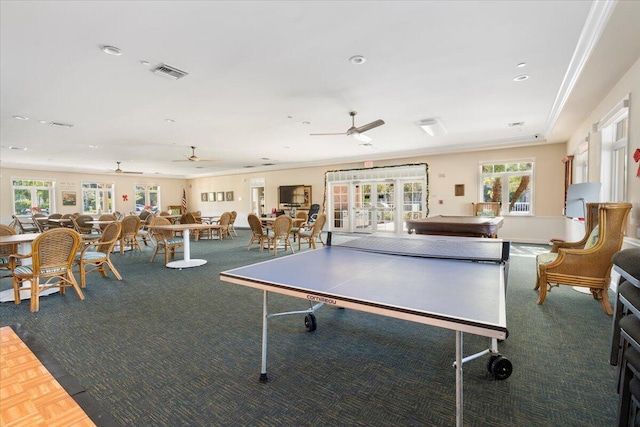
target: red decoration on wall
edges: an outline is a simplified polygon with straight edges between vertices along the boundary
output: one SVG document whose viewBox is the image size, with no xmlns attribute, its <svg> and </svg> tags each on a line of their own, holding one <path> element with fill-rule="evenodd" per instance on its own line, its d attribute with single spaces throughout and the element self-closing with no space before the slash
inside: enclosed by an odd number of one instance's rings
<svg viewBox="0 0 640 427">
<path fill-rule="evenodd" d="M 127 200 L 128 202 L 128 195 L 124 194 L 126 195 L 122 195 L 122 200 L 126 202 Z"/>
<path fill-rule="evenodd" d="M 640 162 L 640 148 L 637 148 L 634 153 L 633 157 L 635 162 Z M 640 177 L 640 165 L 639 165 L 637 173 L 636 177 Z"/>
</svg>

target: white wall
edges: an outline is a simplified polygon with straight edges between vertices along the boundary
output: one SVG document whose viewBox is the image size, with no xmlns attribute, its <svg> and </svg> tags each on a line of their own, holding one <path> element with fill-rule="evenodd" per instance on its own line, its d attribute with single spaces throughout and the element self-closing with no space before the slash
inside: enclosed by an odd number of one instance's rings
<svg viewBox="0 0 640 427">
<path fill-rule="evenodd" d="M 629 220 L 627 231 L 626 245 L 639 244 L 640 232 L 640 177 L 635 177 L 640 163 L 634 163 L 633 156 L 634 151 L 640 147 L 640 58 L 608 94 L 602 100 L 589 116 L 573 134 L 567 144 L 566 154 L 572 155 L 578 145 L 592 129 L 592 125 L 600 120 L 617 104 L 628 94 L 630 94 L 628 147 L 629 153 L 628 159 L 627 194 L 627 201 L 633 204 L 633 208 Z M 590 170 L 589 175 L 595 181 L 599 179 L 599 171 Z M 591 164 L 592 155 L 591 150 L 595 149 L 593 155 L 597 157 L 598 146 L 590 147 L 589 154 Z"/>
</svg>

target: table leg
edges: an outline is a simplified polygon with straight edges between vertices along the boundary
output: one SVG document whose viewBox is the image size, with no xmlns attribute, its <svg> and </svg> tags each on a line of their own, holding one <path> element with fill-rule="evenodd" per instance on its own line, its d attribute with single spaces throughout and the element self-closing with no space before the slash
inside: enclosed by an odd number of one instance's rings
<svg viewBox="0 0 640 427">
<path fill-rule="evenodd" d="M 176 268 L 178 269 L 195 267 L 203 265 L 207 263 L 207 261 L 203 259 L 192 259 L 190 255 L 190 231 L 188 228 L 183 230 L 183 238 L 184 244 L 183 249 L 184 253 L 184 257 L 182 260 L 178 260 L 170 262 L 165 265 L 169 268 Z"/>
<path fill-rule="evenodd" d="M 463 427 L 463 370 L 462 366 L 463 342 L 463 335 L 462 331 L 456 331 L 456 427 Z"/>
<path fill-rule="evenodd" d="M 262 353 L 261 372 L 259 381 L 265 384 L 268 380 L 267 375 L 267 341 L 268 319 L 268 293 L 265 289 L 263 292 L 263 320 L 262 343 Z"/>
<path fill-rule="evenodd" d="M 184 250 L 184 260 L 186 261 L 190 261 L 190 231 L 189 229 L 185 229 L 183 230 Z"/>
</svg>

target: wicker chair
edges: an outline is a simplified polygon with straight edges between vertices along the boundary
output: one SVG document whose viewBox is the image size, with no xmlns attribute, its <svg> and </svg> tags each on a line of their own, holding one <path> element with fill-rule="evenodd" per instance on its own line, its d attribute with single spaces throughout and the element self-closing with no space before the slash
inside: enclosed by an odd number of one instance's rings
<svg viewBox="0 0 640 427">
<path fill-rule="evenodd" d="M 148 246 L 148 240 L 153 244 L 153 239 L 151 238 L 150 227 L 151 222 L 156 216 L 155 214 L 151 213 L 146 216 L 144 222 L 141 222 L 141 225 L 137 237 L 142 240 L 145 246 Z"/>
<path fill-rule="evenodd" d="M 233 239 L 229 229 L 229 225 L 231 220 L 231 212 L 223 212 L 219 219 L 217 223 L 221 226 L 218 230 L 218 236 L 219 240 L 223 240 L 227 236 Z"/>
<path fill-rule="evenodd" d="M 141 226 L 140 218 L 135 215 L 128 215 L 121 221 L 122 227 L 120 235 L 120 252 L 122 255 L 127 244 L 132 251 L 134 248 L 138 248 L 142 253 L 142 249 L 143 250 L 138 241 L 138 232 Z"/>
<path fill-rule="evenodd" d="M 184 242 L 183 238 L 175 237 L 175 233 L 170 230 L 154 229 L 153 227 L 157 225 L 170 225 L 171 223 L 168 219 L 162 216 L 158 216 L 151 221 L 150 228 L 152 236 L 155 241 L 155 250 L 153 256 L 152 254 L 151 262 L 153 262 L 156 256 L 160 251 L 164 251 L 165 264 L 168 264 L 171 259 L 175 258 L 176 249 L 184 246 Z"/>
<path fill-rule="evenodd" d="M 82 289 L 86 287 L 86 278 L 87 274 L 98 271 L 104 277 L 108 276 L 105 266 L 109 268 L 114 275 L 118 280 L 122 280 L 122 277 L 109 258 L 119 237 L 121 229 L 121 223 L 114 222 L 106 225 L 99 240 L 95 242 L 85 245 L 80 254 L 77 255 L 75 261 L 79 268 Z M 95 248 L 95 250 L 88 250 L 91 248 Z"/>
<path fill-rule="evenodd" d="M 234 225 L 237 218 L 237 212 L 235 211 L 231 211 L 230 213 L 231 215 L 228 227 L 230 235 L 231 234 L 235 234 L 236 238 L 238 235 L 236 231 Z"/>
<path fill-rule="evenodd" d="M 41 231 L 36 224 L 32 222 L 33 220 L 29 221 L 25 221 L 16 215 L 12 215 L 14 227 L 17 228 L 18 233 L 22 234 L 27 233 L 36 233 Z"/>
<path fill-rule="evenodd" d="M 15 266 L 15 260 L 9 256 L 18 252 L 18 244 L 5 245 L 0 245 L 0 270 L 3 274 L 1 274 L 0 278 L 11 277 L 13 273 Z M 15 229 L 9 226 L 5 225 L 0 225 L 0 236 L 7 236 L 16 235 L 17 233 Z M 4 274 L 4 273 L 6 271 L 10 274 Z"/>
<path fill-rule="evenodd" d="M 41 213 L 37 213 L 32 215 L 32 219 L 33 223 L 38 229 L 39 233 L 48 229 L 47 223 L 48 221 L 48 216 L 45 214 Z"/>
<path fill-rule="evenodd" d="M 116 215 L 114 214 L 103 214 L 99 216 L 98 220 L 101 221 L 117 221 Z M 109 224 L 100 224 L 99 227 L 102 233 L 103 232 Z"/>
<path fill-rule="evenodd" d="M 277 253 L 278 245 L 280 241 L 284 241 L 284 250 L 286 251 L 288 247 L 290 248 L 292 253 L 294 253 L 294 249 L 291 243 L 290 238 L 293 222 L 291 217 L 287 215 L 280 215 L 275 220 L 272 228 L 268 229 L 267 236 L 269 250 L 273 247 L 273 252 L 275 256 Z"/>
<path fill-rule="evenodd" d="M 310 248 L 316 249 L 316 243 L 318 242 L 324 244 L 322 237 L 322 230 L 326 222 L 326 214 L 322 213 L 324 214 L 319 214 L 311 229 L 312 230 L 300 229 L 298 233 L 298 245 L 300 251 L 301 247 L 302 239 L 306 239 L 308 243 Z"/>
<path fill-rule="evenodd" d="M 300 211 L 296 213 L 296 219 L 301 219 L 304 221 L 294 223 L 292 227 L 291 233 L 292 233 L 294 241 L 295 243 L 297 235 L 300 230 L 306 228 L 307 223 L 309 218 L 308 213 L 304 211 Z"/>
<path fill-rule="evenodd" d="M 88 221 L 93 221 L 93 217 L 89 215 L 79 215 L 81 216 L 71 218 L 73 223 L 74 228 L 78 233 L 83 234 L 89 234 L 93 233 L 94 229 L 92 224 L 87 224 Z"/>
<path fill-rule="evenodd" d="M 500 214 L 501 206 L 501 202 L 480 202 L 476 203 L 473 203 L 474 213 L 475 216 L 499 216 Z"/>
<path fill-rule="evenodd" d="M 73 221 L 73 218 L 78 216 L 80 215 L 70 214 L 63 214 L 61 218 L 60 217 L 61 222 L 59 223 L 61 227 L 63 227 L 75 229 Z"/>
<path fill-rule="evenodd" d="M 54 214 L 49 215 L 46 225 L 48 229 L 61 227 L 61 223 L 57 222 L 51 220 L 58 220 L 62 218 L 62 214 L 58 213 L 54 213 Z"/>
<path fill-rule="evenodd" d="M 31 285 L 24 288 L 30 290 L 30 307 L 32 312 L 39 312 L 39 296 L 41 291 L 51 288 L 59 288 L 61 294 L 65 293 L 65 287 L 73 287 L 82 301 L 84 296 L 72 272 L 74 259 L 81 244 L 81 235 L 73 230 L 65 228 L 55 228 L 44 232 L 32 242 L 32 253 L 23 255 L 15 254 L 10 257 L 18 260 L 32 258 L 32 265 L 22 265 L 14 269 L 13 279 L 14 297 L 16 304 L 20 304 L 20 291 L 23 284 L 30 281 Z"/>
<path fill-rule="evenodd" d="M 252 236 L 247 249 L 248 251 L 254 243 L 257 242 L 259 243 L 260 251 L 263 251 L 264 243 L 268 236 L 266 230 L 263 226 L 258 216 L 254 214 L 248 214 L 248 221 L 250 228 L 252 232 Z"/>
<path fill-rule="evenodd" d="M 534 289 L 539 290 L 538 304 L 542 304 L 553 285 L 566 285 L 590 288 L 593 297 L 601 302 L 603 309 L 607 314 L 612 315 L 613 311 L 608 298 L 608 291 L 612 266 L 611 258 L 621 248 L 628 216 L 632 206 L 630 203 L 600 203 L 598 207 L 598 224 L 592 231 L 586 242 L 581 245 L 569 242 L 554 242 L 554 248 L 557 252 L 537 255 L 537 280 Z"/>
</svg>

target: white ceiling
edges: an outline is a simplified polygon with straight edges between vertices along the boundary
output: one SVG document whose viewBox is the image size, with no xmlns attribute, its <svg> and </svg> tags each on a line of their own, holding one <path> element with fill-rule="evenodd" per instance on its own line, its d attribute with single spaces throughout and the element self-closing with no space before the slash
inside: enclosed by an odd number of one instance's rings
<svg viewBox="0 0 640 427">
<path fill-rule="evenodd" d="M 507 145 L 564 142 L 598 101 L 636 60 L 640 52 L 640 2 L 541 1 L 250 1 L 1 1 L 0 6 L 0 139 L 0 167 L 107 173 L 120 161 L 124 170 L 179 177 L 189 177 L 364 160 Z M 349 111 L 357 110 L 356 127 L 382 118 L 387 124 L 367 132 L 374 146 L 366 148 L 349 136 L 308 136 L 318 132 L 344 132 L 351 126 Z M 149 70 L 162 62 L 190 73 L 176 82 L 156 75 Z M 415 124 L 426 118 L 439 118 L 449 132 L 432 138 Z M 197 146 L 196 155 L 219 162 L 173 162 L 191 155 L 190 146 Z M 613 48 L 604 65 L 585 61 Z M 118 46 L 121 56 L 103 54 L 101 45 Z M 354 66 L 347 60 L 354 55 L 366 56 L 366 63 Z M 50 126 L 51 121 L 73 124 L 71 129 Z M 531 76 L 527 81 L 514 82 L 521 73 Z M 524 122 L 524 126 L 508 127 L 512 122 Z M 16 114 L 30 119 L 16 121 Z"/>
</svg>

